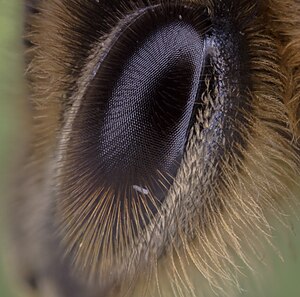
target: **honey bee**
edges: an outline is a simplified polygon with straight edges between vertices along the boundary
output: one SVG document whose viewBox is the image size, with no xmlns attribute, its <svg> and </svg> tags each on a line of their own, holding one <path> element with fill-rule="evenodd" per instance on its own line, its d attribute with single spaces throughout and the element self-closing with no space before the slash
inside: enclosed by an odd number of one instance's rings
<svg viewBox="0 0 300 297">
<path fill-rule="evenodd" d="M 296 0 L 138 0 L 57 0 L 45 1 L 26 1 L 25 44 L 26 78 L 32 123 L 30 133 L 31 137 L 18 178 L 18 192 L 13 201 L 12 209 L 14 217 L 12 230 L 18 274 L 42 297 L 205 296 L 215 293 L 233 295 L 239 281 L 239 260 L 252 267 L 270 239 L 273 218 L 285 221 L 285 213 L 293 214 L 298 204 L 296 193 L 299 189 L 300 47 L 300 3 Z"/>
</svg>

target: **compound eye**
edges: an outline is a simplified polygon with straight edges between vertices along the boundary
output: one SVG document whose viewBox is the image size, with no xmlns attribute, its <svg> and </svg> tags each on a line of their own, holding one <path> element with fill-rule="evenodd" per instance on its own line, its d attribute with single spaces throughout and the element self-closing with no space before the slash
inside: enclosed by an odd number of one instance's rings
<svg viewBox="0 0 300 297">
<path fill-rule="evenodd" d="M 92 87 L 87 92 L 83 106 L 79 112 L 80 116 L 74 127 L 82 140 L 79 144 L 79 151 L 88 151 L 87 157 L 93 159 L 93 163 L 89 165 L 93 172 L 97 172 L 98 181 L 110 187 L 121 202 L 122 209 L 128 202 L 128 212 L 131 213 L 133 200 L 138 200 L 147 213 L 154 214 L 164 199 L 180 165 L 188 135 L 194 104 L 198 95 L 203 59 L 203 41 L 198 34 L 191 26 L 177 22 L 165 25 L 152 32 L 138 32 L 138 46 L 133 42 L 137 39 L 131 37 L 127 46 L 124 39 L 114 46 L 115 48 L 124 47 L 124 52 L 112 48 L 105 60 L 101 65 Z M 110 78 L 104 83 L 103 78 Z M 141 215 L 145 211 L 137 212 Z"/>
<path fill-rule="evenodd" d="M 165 4 L 145 7 L 125 16 L 96 43 L 80 78 L 74 102 L 67 114 L 59 150 L 56 213 L 62 240 L 67 242 L 67 249 L 78 261 L 78 265 L 88 267 L 87 263 L 98 264 L 104 274 L 113 274 L 114 268 L 131 260 L 123 254 L 131 255 L 139 244 L 146 251 L 154 238 L 160 238 L 150 253 L 154 255 L 165 248 L 165 235 L 176 231 L 176 226 L 169 227 L 177 217 L 189 223 L 190 217 L 181 218 L 177 213 L 180 206 L 186 207 L 192 197 L 193 209 L 202 206 L 207 194 L 213 192 L 213 186 L 222 174 L 222 161 L 225 151 L 230 156 L 230 150 L 237 148 L 241 138 L 238 127 L 232 127 L 241 120 L 245 125 L 246 121 L 238 118 L 248 102 L 244 95 L 243 79 L 247 77 L 241 73 L 239 57 L 238 52 L 240 40 L 232 40 L 232 34 L 227 32 L 208 12 L 206 8 L 196 5 Z M 147 236 L 156 232 L 155 236 Z"/>
<path fill-rule="evenodd" d="M 134 18 L 118 34 L 114 35 L 113 40 L 103 51 L 94 77 L 89 84 L 84 95 L 73 124 L 68 146 L 67 159 L 72 161 L 66 166 L 83 168 L 82 177 L 83 184 L 88 184 L 89 196 L 97 190 L 99 200 L 109 200 L 120 209 L 119 220 L 113 222 L 113 229 L 117 229 L 120 222 L 129 222 L 128 228 L 136 233 L 143 229 L 156 214 L 166 198 L 180 166 L 193 122 L 196 102 L 199 98 L 201 86 L 200 80 L 205 62 L 203 33 L 209 28 L 208 22 L 191 22 L 188 16 L 194 16 L 195 12 L 170 13 L 167 17 L 158 10 L 144 11 L 138 18 Z M 75 177 L 65 183 L 66 187 L 71 187 Z M 205 13 L 201 10 L 202 20 L 207 20 Z"/>
</svg>

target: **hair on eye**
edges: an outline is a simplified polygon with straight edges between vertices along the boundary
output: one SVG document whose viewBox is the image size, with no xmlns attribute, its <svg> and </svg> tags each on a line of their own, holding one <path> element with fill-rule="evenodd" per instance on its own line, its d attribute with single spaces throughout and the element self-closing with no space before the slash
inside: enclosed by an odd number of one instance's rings
<svg viewBox="0 0 300 297">
<path fill-rule="evenodd" d="M 214 291 L 232 296 L 239 285 L 239 258 L 249 267 L 255 264 L 268 243 L 272 243 L 271 235 L 273 218 L 286 222 L 286 213 L 293 214 L 298 203 L 296 192 L 299 188 L 300 32 L 299 3 L 294 0 L 242 1 L 224 0 L 150 0 L 130 1 L 43 0 L 26 2 L 25 46 L 26 75 L 32 119 L 32 141 L 20 175 L 20 189 L 14 200 L 13 240 L 17 245 L 18 270 L 42 296 L 68 297 L 85 296 L 89 297 L 158 296 L 206 296 Z"/>
</svg>

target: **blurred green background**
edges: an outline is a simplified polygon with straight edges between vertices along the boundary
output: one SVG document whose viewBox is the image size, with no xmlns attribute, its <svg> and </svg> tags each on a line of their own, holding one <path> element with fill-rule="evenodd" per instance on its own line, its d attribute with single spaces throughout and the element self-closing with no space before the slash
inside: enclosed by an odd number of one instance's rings
<svg viewBox="0 0 300 297">
<path fill-rule="evenodd" d="M 9 174 L 11 168 L 14 160 L 14 154 L 18 137 L 22 133 L 19 128 L 21 111 L 20 108 L 20 102 L 22 93 L 22 66 L 21 45 L 22 7 L 23 0 L 0 0 L 0 200 L 0 249 L 1 253 L 0 272 L 0 297 L 15 297 L 11 289 L 12 285 L 7 285 L 11 282 L 4 272 L 6 268 L 5 263 L 7 255 L 2 251 L 6 252 L 7 246 L 4 218 L 6 214 L 5 207 L 6 201 L 8 194 L 8 186 L 11 174 Z"/>
<path fill-rule="evenodd" d="M 5 253 L 3 253 L 7 242 L 5 235 L 5 225 L 3 222 L 3 216 L 5 216 L 5 202 L 8 185 L 8 172 L 13 160 L 14 147 L 22 134 L 20 122 L 20 101 L 23 93 L 22 84 L 22 60 L 21 49 L 22 45 L 21 41 L 22 21 L 22 0 L 0 0 L 0 194 L 1 201 L 0 214 L 1 218 L 0 233 L 0 242 L 2 254 L 0 265 L 0 297 L 16 297 L 9 288 L 13 287 L 13 282 L 9 282 L 5 272 Z M 293 232 L 288 236 L 284 236 L 288 231 L 282 227 L 278 227 L 278 230 L 274 231 L 275 240 L 278 245 L 284 259 L 284 263 L 271 248 L 269 252 L 273 260 L 273 265 L 263 268 L 255 275 L 260 281 L 256 282 L 252 276 L 248 276 L 246 284 L 242 281 L 245 291 L 241 293 L 241 296 L 250 297 L 300 297 L 300 222 L 295 219 L 292 220 Z"/>
</svg>

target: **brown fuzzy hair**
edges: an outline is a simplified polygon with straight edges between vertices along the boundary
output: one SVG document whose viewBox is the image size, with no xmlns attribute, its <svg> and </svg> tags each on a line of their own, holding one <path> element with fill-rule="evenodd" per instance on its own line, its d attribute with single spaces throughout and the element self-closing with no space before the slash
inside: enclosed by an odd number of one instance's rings
<svg viewBox="0 0 300 297">
<path fill-rule="evenodd" d="M 42 283 L 49 281 L 60 296 L 99 296 L 204 296 L 207 286 L 218 292 L 228 292 L 238 285 L 238 272 L 237 257 L 251 267 L 255 257 L 259 257 L 266 243 L 271 241 L 270 217 L 285 221 L 284 212 L 292 213 L 297 201 L 293 189 L 298 187 L 300 162 L 299 151 L 300 93 L 300 4 L 295 0 L 241 1 L 194 0 L 170 1 L 116 1 L 52 0 L 33 5 L 35 12 L 28 15 L 26 29 L 26 39 L 29 44 L 26 54 L 28 65 L 26 70 L 33 120 L 32 131 L 33 139 L 27 164 L 22 193 L 17 196 L 17 206 L 22 209 L 18 222 L 24 221 L 24 231 L 18 230 L 16 234 L 22 234 L 21 244 L 24 248 L 25 259 L 19 260 L 25 271 L 42 276 Z M 203 144 L 209 141 L 196 126 L 192 127 L 184 157 L 164 204 L 156 205 L 157 211 L 146 228 L 138 227 L 134 232 L 131 222 L 120 219 L 121 215 L 109 189 L 102 204 L 98 199 L 102 184 L 90 186 L 95 180 L 84 177 L 88 169 L 78 162 L 81 151 L 67 148 L 80 140 L 80 131 L 73 134 L 84 92 L 89 86 L 93 70 L 113 37 L 114 32 L 133 11 L 153 5 L 183 5 L 190 7 L 204 7 L 209 16 L 219 15 L 233 23 L 242 45 L 241 55 L 245 62 L 241 67 L 246 72 L 242 85 L 246 82 L 240 99 L 248 103 L 237 107 L 238 114 L 230 114 L 227 120 L 232 122 L 233 138 L 224 138 L 220 144 L 223 153 L 212 166 L 205 164 Z M 222 94 L 211 90 L 212 78 L 206 77 L 207 87 L 202 96 L 206 105 L 222 102 Z M 209 115 L 199 112 L 196 122 L 206 128 L 212 125 Z M 112 7 L 115 14 L 105 19 L 106 10 Z M 142 206 L 133 204 L 128 206 L 136 209 L 136 220 Z M 115 220 L 118 227 L 113 231 Z"/>
</svg>

